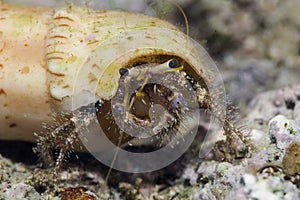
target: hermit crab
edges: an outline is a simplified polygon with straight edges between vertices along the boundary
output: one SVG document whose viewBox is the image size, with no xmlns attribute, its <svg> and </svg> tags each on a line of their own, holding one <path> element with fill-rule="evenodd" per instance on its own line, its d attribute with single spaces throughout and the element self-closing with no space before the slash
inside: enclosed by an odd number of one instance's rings
<svg viewBox="0 0 300 200">
<path fill-rule="evenodd" d="M 46 160 L 51 158 L 50 148 L 61 149 L 55 166 L 60 165 L 66 152 L 70 150 L 88 150 L 96 156 L 107 165 L 114 165 L 116 169 L 132 172 L 142 172 L 160 169 L 162 165 L 131 170 L 122 168 L 122 161 L 131 159 L 117 159 L 129 153 L 118 147 L 150 143 L 156 145 L 157 151 L 142 155 L 130 154 L 133 158 L 142 162 L 153 159 L 153 154 L 159 157 L 165 155 L 164 160 L 168 165 L 181 155 L 188 148 L 184 141 L 192 141 L 200 123 L 200 110 L 203 110 L 218 122 L 226 136 L 227 152 L 222 142 L 218 152 L 228 159 L 227 153 L 236 155 L 233 144 L 238 140 L 245 144 L 245 151 L 249 152 L 246 139 L 241 129 L 234 124 L 231 115 L 232 107 L 228 106 L 220 75 L 214 63 L 204 49 L 195 41 L 172 24 L 154 17 L 130 12 L 95 10 L 91 8 L 68 5 L 55 8 L 25 7 L 0 3 L 0 128 L 0 139 L 35 141 L 38 135 L 38 144 L 36 150 Z M 212 149 L 214 142 L 203 143 L 201 154 L 202 156 Z M 207 139 L 218 138 L 215 134 L 207 134 Z M 166 151 L 165 146 L 169 147 Z"/>
</svg>

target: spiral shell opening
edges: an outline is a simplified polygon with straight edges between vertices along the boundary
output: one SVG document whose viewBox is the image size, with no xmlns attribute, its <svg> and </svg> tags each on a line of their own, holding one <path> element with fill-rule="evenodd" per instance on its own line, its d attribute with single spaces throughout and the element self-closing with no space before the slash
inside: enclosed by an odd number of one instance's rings
<svg viewBox="0 0 300 200">
<path fill-rule="evenodd" d="M 157 132 L 157 136 L 162 138 L 166 136 L 171 136 L 177 131 L 182 132 L 186 131 L 175 129 L 182 119 L 179 113 L 175 114 L 174 116 L 170 115 L 170 101 L 168 101 L 168 96 L 173 95 L 173 98 L 177 98 L 171 89 L 164 85 L 164 81 L 169 81 L 167 80 L 161 79 L 161 83 L 147 84 L 145 86 L 146 90 L 145 91 L 149 98 L 137 98 L 137 93 L 130 94 L 130 99 L 135 98 L 129 111 L 127 112 L 132 116 L 123 120 L 132 120 L 125 126 L 132 126 L 131 132 L 135 129 L 134 125 L 139 127 L 144 126 L 145 127 L 152 123 L 149 114 L 150 111 L 154 106 L 159 104 L 161 106 L 157 109 L 168 110 L 169 113 L 159 120 L 167 120 L 163 123 L 155 122 L 160 124 L 156 126 Z M 142 55 L 129 60 L 122 67 L 130 69 L 137 67 L 148 65 L 151 69 L 151 65 L 155 67 L 172 59 L 176 59 L 181 67 L 182 65 L 183 67 L 182 71 L 200 85 L 200 87 L 207 91 L 207 86 L 203 77 L 196 72 L 195 69 L 179 56 L 153 53 L 152 55 Z M 113 115 L 114 103 L 110 98 L 102 102 L 97 116 L 100 126 L 108 138 L 113 143 L 117 145 L 121 130 L 115 120 L 121 120 L 119 116 L 115 119 Z M 180 87 L 180 84 L 187 84 L 188 82 L 185 77 L 181 77 L 181 80 L 175 80 L 173 83 Z M 127 142 L 134 138 L 130 135 L 126 134 L 126 130 L 123 134 L 122 143 Z M 161 90 L 162 93 L 158 96 L 154 90 Z M 164 123 L 169 124 L 170 127 L 160 130 L 164 127 Z M 121 93 L 124 92 L 124 88 L 118 90 L 117 93 Z M 141 133 L 139 137 L 146 131 L 140 130 Z M 163 115 L 163 111 L 161 111 L 159 115 Z M 184 94 L 185 98 L 186 98 L 187 93 Z M 168 78 L 172 78 L 172 76 L 168 76 Z M 188 112 L 192 112 L 192 110 L 188 110 Z M 171 110 L 176 108 L 172 107 Z M 120 83 L 124 85 L 124 82 Z M 181 112 L 179 110 L 175 112 Z M 169 128 L 174 130 L 168 130 Z M 162 133 L 165 132 L 166 135 Z"/>
</svg>

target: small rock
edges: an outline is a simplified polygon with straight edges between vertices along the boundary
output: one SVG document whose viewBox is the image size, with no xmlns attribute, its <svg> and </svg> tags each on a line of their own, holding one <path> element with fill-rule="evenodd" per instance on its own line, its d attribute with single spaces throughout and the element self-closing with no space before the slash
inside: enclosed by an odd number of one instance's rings
<svg viewBox="0 0 300 200">
<path fill-rule="evenodd" d="M 289 199 L 293 200 L 299 199 L 299 190 L 294 184 L 289 181 L 285 181 L 285 180 L 278 176 L 272 176 L 266 177 L 262 175 L 256 175 L 246 173 L 243 176 L 239 184 L 234 188 L 230 194 L 225 200 L 239 200 L 254 199 L 261 200 L 270 199 L 274 200 Z M 245 199 L 245 194 L 247 194 Z M 243 198 L 236 198 L 241 197 Z"/>
<path fill-rule="evenodd" d="M 37 193 L 33 187 L 24 183 L 20 182 L 20 183 L 15 184 L 10 187 L 10 188 L 6 190 L 5 194 L 7 199 L 25 199 L 38 200 L 42 199 L 42 198 L 39 193 Z"/>
<path fill-rule="evenodd" d="M 275 195 L 270 189 L 266 181 L 257 181 L 256 177 L 252 175 L 248 174 L 245 174 L 243 177 L 247 193 L 250 193 L 252 198 L 257 199 L 265 199 L 266 195 L 268 198 L 268 199 L 279 200 L 278 196 Z"/>
<path fill-rule="evenodd" d="M 294 174 L 298 172 L 300 172 L 300 143 L 294 142 L 292 143 L 291 143 L 286 151 L 286 153 L 283 159 L 283 163 L 282 163 L 284 168 L 286 172 L 290 174 Z"/>
<path fill-rule="evenodd" d="M 286 116 L 280 115 L 278 115 L 269 121 L 269 132 L 271 139 L 275 144 L 276 142 L 277 147 L 283 150 L 284 150 L 294 141 L 299 141 L 300 143 L 300 137 L 299 133 L 300 131 L 300 127 L 294 120 L 290 120 L 285 117 Z"/>
</svg>

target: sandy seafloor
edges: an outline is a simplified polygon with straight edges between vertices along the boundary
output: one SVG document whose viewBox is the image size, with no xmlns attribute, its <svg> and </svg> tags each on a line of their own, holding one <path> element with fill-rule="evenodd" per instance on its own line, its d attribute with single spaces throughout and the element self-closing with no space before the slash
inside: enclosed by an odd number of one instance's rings
<svg viewBox="0 0 300 200">
<path fill-rule="evenodd" d="M 234 1 L 216 0 L 181 0 L 180 3 L 188 17 L 190 28 L 190 35 L 202 44 L 216 63 L 223 78 L 227 93 L 232 102 L 240 107 L 240 122 L 244 124 L 249 131 L 251 140 L 255 147 L 250 158 L 238 160 L 231 163 L 213 159 L 199 159 L 197 145 L 193 145 L 178 161 L 163 169 L 155 172 L 143 174 L 132 174 L 120 172 L 113 170 L 107 186 L 103 190 L 99 190 L 104 181 L 108 168 L 97 161 L 87 154 L 79 154 L 79 160 L 73 155 L 65 164 L 59 175 L 59 181 L 54 188 L 44 180 L 40 183 L 33 183 L 33 172 L 37 167 L 38 159 L 31 149 L 35 145 L 16 141 L 6 142 L 0 140 L 0 199 L 60 199 L 59 193 L 67 187 L 83 187 L 95 194 L 101 199 L 196 199 L 219 200 L 223 199 L 292 200 L 300 199 L 300 11 L 300 0 L 238 0 Z M 180 12 L 170 9 L 167 14 L 168 18 L 176 25 L 184 28 L 184 21 Z M 133 10 L 146 10 L 143 3 L 130 3 L 119 0 L 114 4 Z M 50 6 L 62 3 L 58 1 L 45 1 L 41 4 Z M 149 8 L 146 12 L 153 13 Z M 34 0 L 29 3 L 37 4 Z M 260 170 L 266 166 L 265 171 Z M 14 0 L 19 3 L 25 2 Z"/>
</svg>

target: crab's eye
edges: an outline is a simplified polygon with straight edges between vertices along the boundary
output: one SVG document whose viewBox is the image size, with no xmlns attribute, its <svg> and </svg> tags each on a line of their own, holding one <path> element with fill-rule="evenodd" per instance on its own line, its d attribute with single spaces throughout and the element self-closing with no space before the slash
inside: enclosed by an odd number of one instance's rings
<svg viewBox="0 0 300 200">
<path fill-rule="evenodd" d="M 103 102 L 101 99 L 99 100 L 95 103 L 95 109 L 96 113 L 99 113 L 101 108 L 103 104 Z"/>
<path fill-rule="evenodd" d="M 179 65 L 179 63 L 177 59 L 173 59 L 169 61 L 168 66 L 171 68 L 177 68 Z"/>
<path fill-rule="evenodd" d="M 121 77 L 125 76 L 129 74 L 129 70 L 126 68 L 120 68 L 119 73 L 121 76 Z"/>
</svg>

